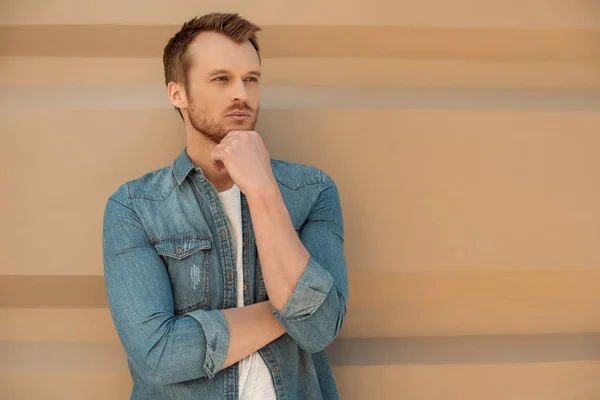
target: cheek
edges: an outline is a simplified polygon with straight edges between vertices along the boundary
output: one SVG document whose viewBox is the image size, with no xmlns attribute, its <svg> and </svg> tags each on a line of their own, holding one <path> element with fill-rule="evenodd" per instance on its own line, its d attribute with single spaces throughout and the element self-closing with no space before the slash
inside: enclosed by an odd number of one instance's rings
<svg viewBox="0 0 600 400">
<path fill-rule="evenodd" d="M 254 87 L 248 88 L 247 93 L 248 99 L 248 103 L 254 108 L 255 108 L 259 105 L 260 101 L 260 89 L 259 85 Z"/>
<path fill-rule="evenodd" d="M 193 102 L 190 104 L 193 109 L 195 113 L 205 116 L 213 118 L 218 117 L 219 112 L 223 110 L 219 108 L 220 102 L 215 96 L 205 92 L 195 92 L 193 98 Z M 211 101 L 206 101 L 206 99 L 211 99 Z"/>
<path fill-rule="evenodd" d="M 206 112 L 212 114 L 222 112 L 227 106 L 229 102 L 229 98 L 227 94 L 224 90 L 218 90 L 218 88 L 207 88 L 199 94 L 200 98 L 203 99 L 202 104 Z"/>
</svg>

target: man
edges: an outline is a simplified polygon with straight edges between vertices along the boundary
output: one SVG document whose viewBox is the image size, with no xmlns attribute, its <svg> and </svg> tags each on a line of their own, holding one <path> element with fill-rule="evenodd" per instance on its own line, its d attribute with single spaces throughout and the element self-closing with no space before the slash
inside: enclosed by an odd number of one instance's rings
<svg viewBox="0 0 600 400">
<path fill-rule="evenodd" d="M 344 254 L 342 213 L 337 187 L 330 177 L 314 167 L 271 159 L 259 135 L 254 130 L 259 112 L 261 65 L 256 34 L 260 28 L 235 14 L 213 13 L 188 21 L 166 45 L 163 58 L 169 99 L 182 117 L 186 133 L 186 146 L 173 164 L 125 183 L 109 198 L 105 209 L 103 238 L 106 287 L 111 313 L 128 361 L 134 384 L 131 399 L 334 399 L 339 397 L 324 350 L 340 331 L 346 312 L 348 285 Z"/>
</svg>

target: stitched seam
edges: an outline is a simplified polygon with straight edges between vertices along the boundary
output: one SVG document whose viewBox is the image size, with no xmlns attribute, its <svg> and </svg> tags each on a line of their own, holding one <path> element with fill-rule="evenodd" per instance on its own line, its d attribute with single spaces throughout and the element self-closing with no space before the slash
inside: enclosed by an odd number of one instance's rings
<svg viewBox="0 0 600 400">
<path fill-rule="evenodd" d="M 143 195 L 132 195 L 129 188 L 129 184 L 128 182 L 126 186 L 127 188 L 128 198 L 131 199 L 142 199 L 152 201 L 164 201 L 170 197 L 170 196 L 178 185 L 178 181 L 175 177 L 175 181 L 172 186 L 168 193 L 164 196 L 159 197 Z M 174 169 L 171 170 L 174 171 Z"/>
<path fill-rule="evenodd" d="M 181 179 L 173 172 L 173 173 L 175 176 L 176 184 L 175 186 L 181 185 L 187 177 L 192 170 L 194 169 L 194 165 L 192 164 L 191 164 L 181 178 Z M 173 171 L 175 171 L 176 170 L 175 166 L 175 162 L 173 162 Z M 177 174 L 179 174 L 179 171 L 177 171 Z"/>
<path fill-rule="evenodd" d="M 310 185 L 314 185 L 320 183 L 311 181 L 302 183 L 294 187 L 284 182 L 279 178 L 275 175 L 275 180 L 283 186 L 293 191 L 298 190 Z M 286 166 L 285 165 L 286 163 L 276 159 L 271 159 L 271 162 L 273 170 L 278 169 L 273 164 Z M 300 169 L 304 170 L 306 169 L 302 168 Z"/>
<path fill-rule="evenodd" d="M 135 213 L 135 210 L 133 209 L 129 206 L 117 200 L 112 197 L 111 196 L 108 200 L 108 201 L 112 201 L 126 208 Z M 136 216 L 137 218 L 137 213 Z"/>
<path fill-rule="evenodd" d="M 167 196 L 159 197 L 155 197 L 145 196 L 141 195 L 131 196 L 132 199 L 143 199 L 153 201 L 164 201 L 170 197 L 174 190 L 177 186 L 176 181 L 175 183 L 170 190 L 166 195 Z"/>
<path fill-rule="evenodd" d="M 198 310 L 199 309 L 203 306 L 207 304 L 207 299 L 204 299 L 203 301 L 195 305 L 182 308 L 183 309 L 174 309 L 174 313 L 177 315 L 181 315 L 187 313 Z"/>
<path fill-rule="evenodd" d="M 323 188 L 324 180 L 324 175 L 322 170 L 321 172 L 321 181 L 320 183 L 321 187 L 319 192 L 309 210 L 308 216 L 309 215 L 312 213 L 312 212 L 319 198 L 324 190 Z"/>
<path fill-rule="evenodd" d="M 170 251 L 158 249 L 155 248 L 158 254 L 162 256 L 165 256 L 177 259 L 178 260 L 182 260 L 193 254 L 194 254 L 199 251 L 205 251 L 210 250 L 210 247 L 197 247 L 180 254 L 174 253 Z"/>
<path fill-rule="evenodd" d="M 156 245 L 162 243 L 177 243 L 177 240 L 171 240 L 167 239 L 152 244 L 159 255 L 171 257 L 179 260 L 183 259 L 199 251 L 206 251 L 211 250 L 211 244 L 209 239 L 195 240 L 193 241 L 196 243 L 206 242 L 206 245 L 203 246 L 201 245 L 193 247 L 182 253 L 178 254 L 170 249 L 162 249 L 157 247 Z"/>
<path fill-rule="evenodd" d="M 131 209 L 134 211 L 131 202 L 131 194 L 129 182 L 128 181 L 125 185 L 126 192 L 126 196 Z"/>
<path fill-rule="evenodd" d="M 137 196 L 132 196 L 131 199 L 140 199 L 152 201 L 164 201 L 164 198 L 153 197 L 140 195 L 135 195 Z"/>
<path fill-rule="evenodd" d="M 278 183 L 290 190 L 295 191 L 304 188 L 308 186 L 315 185 L 322 185 L 322 182 L 312 182 L 303 184 L 302 186 L 292 187 L 283 182 L 279 180 L 277 180 Z"/>
<path fill-rule="evenodd" d="M 205 280 L 204 291 L 203 296 L 205 305 L 206 304 L 208 304 L 210 300 L 210 272 L 211 274 L 210 266 L 211 254 L 209 253 L 204 256 L 205 260 L 204 271 L 205 269 L 204 280 Z M 208 249 L 206 250 L 210 251 L 212 250 Z"/>
<path fill-rule="evenodd" d="M 147 246 L 135 246 L 125 249 L 121 250 L 115 253 L 115 254 L 120 255 L 136 249 L 145 248 L 147 248 Z"/>
<path fill-rule="evenodd" d="M 180 183 L 180 182 L 176 173 L 176 161 L 173 161 L 172 166 L 172 173 L 174 180 L 175 178 L 175 182 L 178 186 Z"/>
<path fill-rule="evenodd" d="M 192 240 L 199 241 L 206 240 L 210 241 L 210 237 L 208 236 L 192 235 L 178 235 L 174 236 L 161 236 L 151 239 L 151 243 L 154 244 L 165 242 L 175 241 L 183 239 L 186 240 Z"/>
</svg>

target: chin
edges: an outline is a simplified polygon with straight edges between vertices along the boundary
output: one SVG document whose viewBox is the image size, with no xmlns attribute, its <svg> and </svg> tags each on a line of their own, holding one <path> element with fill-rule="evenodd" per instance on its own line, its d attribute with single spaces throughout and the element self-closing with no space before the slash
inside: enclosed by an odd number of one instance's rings
<svg viewBox="0 0 600 400">
<path fill-rule="evenodd" d="M 226 127 L 226 131 L 228 132 L 233 131 L 253 131 L 255 126 L 255 122 L 243 122 L 245 123 L 234 124 L 230 124 Z"/>
</svg>

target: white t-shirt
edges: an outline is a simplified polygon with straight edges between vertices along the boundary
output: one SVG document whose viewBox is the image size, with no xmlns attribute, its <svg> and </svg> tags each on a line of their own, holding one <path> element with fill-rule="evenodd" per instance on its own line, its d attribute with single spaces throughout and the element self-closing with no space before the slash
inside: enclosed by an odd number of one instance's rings
<svg viewBox="0 0 600 400">
<path fill-rule="evenodd" d="M 277 398 L 271 374 L 266 364 L 258 352 L 256 352 L 239 361 L 239 386 L 240 400 L 276 400 Z M 237 289 L 237 307 L 244 307 L 243 274 L 243 260 L 241 208 L 240 195 L 240 189 L 235 185 L 230 189 L 219 193 L 219 196 L 230 224 L 231 233 L 233 236 L 234 246 L 236 253 Z"/>
</svg>

